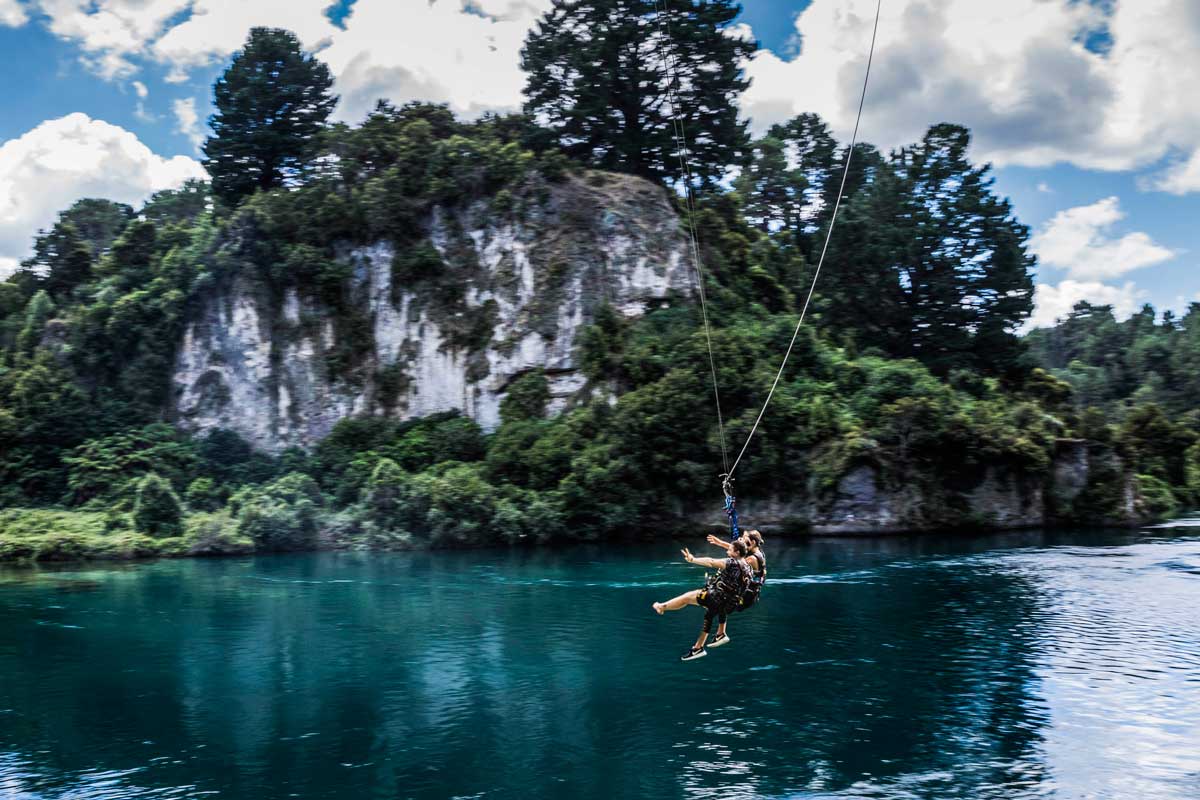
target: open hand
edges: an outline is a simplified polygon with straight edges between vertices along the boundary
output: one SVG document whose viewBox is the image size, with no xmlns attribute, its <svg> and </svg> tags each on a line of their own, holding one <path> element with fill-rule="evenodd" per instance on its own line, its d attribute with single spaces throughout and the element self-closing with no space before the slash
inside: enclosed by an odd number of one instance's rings
<svg viewBox="0 0 1200 800">
<path fill-rule="evenodd" d="M 685 561 L 691 564 L 694 560 L 694 556 L 690 552 L 688 548 L 685 548 L 681 551 Z"/>
<path fill-rule="evenodd" d="M 718 546 L 722 544 L 721 540 L 715 535 L 709 534 L 706 539 L 707 542 L 712 545 Z"/>
</svg>

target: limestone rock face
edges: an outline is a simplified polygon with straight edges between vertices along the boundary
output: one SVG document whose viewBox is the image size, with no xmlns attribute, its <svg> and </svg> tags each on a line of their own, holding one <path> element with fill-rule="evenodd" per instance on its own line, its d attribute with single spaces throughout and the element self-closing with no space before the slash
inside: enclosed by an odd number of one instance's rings
<svg viewBox="0 0 1200 800">
<path fill-rule="evenodd" d="M 663 189 L 633 176 L 591 173 L 540 187 L 536 201 L 523 202 L 518 212 L 483 199 L 464 209 L 436 209 L 428 223 L 427 239 L 442 263 L 440 277 L 422 280 L 407 273 L 392 245 L 384 242 L 347 251 L 342 257 L 352 266 L 356 356 L 351 370 L 335 359 L 347 346 L 347 324 L 319 300 L 288 290 L 278 297 L 248 268 L 207 293 L 186 329 L 174 366 L 173 417 L 189 430 L 233 429 L 261 450 L 278 451 L 292 445 L 309 446 L 324 437 L 338 420 L 351 415 L 378 414 L 404 419 L 457 408 L 489 430 L 499 423 L 499 405 L 512 379 L 534 368 L 543 368 L 551 386 L 551 411 L 560 410 L 589 388 L 576 360 L 576 336 L 604 303 L 630 318 L 692 291 L 693 283 L 684 233 Z"/>
<path fill-rule="evenodd" d="M 910 479 L 886 478 L 876 466 L 859 464 L 846 471 L 831 490 L 817 492 L 803 487 L 792 497 L 756 497 L 748 493 L 739 499 L 742 527 L 759 527 L 788 532 L 807 531 L 817 535 L 872 534 L 939 530 L 1012 529 L 1084 522 L 1091 524 L 1129 526 L 1145 523 L 1146 517 L 1139 513 L 1135 479 L 1114 454 L 1093 455 L 1082 440 L 1060 439 L 1048 476 L 1034 476 L 995 466 L 980 467 L 975 474 L 960 476 L 956 485 L 932 485 L 913 474 Z M 1098 481 L 1111 484 L 1117 498 L 1113 508 L 1093 518 L 1082 519 L 1065 513 L 1083 492 Z M 711 509 L 695 509 L 686 516 L 692 526 L 720 524 L 722 515 Z"/>
</svg>

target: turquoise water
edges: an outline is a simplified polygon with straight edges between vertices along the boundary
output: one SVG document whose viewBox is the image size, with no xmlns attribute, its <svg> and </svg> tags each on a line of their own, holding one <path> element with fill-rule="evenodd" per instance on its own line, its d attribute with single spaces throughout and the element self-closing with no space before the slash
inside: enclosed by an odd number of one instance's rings
<svg viewBox="0 0 1200 800">
<path fill-rule="evenodd" d="M 675 660 L 697 631 L 702 612 L 692 607 L 660 619 L 649 605 L 698 584 L 703 572 L 676 559 L 679 544 L 428 554 L 323 554 L 230 560 L 194 560 L 0 573 L 0 798 L 273 798 L 522 797 L 611 798 L 798 797 L 811 798 L 1200 798 L 1200 527 L 1128 533 L 1016 534 L 978 538 L 822 539 L 769 547 L 771 578 L 760 606 L 731 620 L 732 643 L 693 663 Z"/>
</svg>

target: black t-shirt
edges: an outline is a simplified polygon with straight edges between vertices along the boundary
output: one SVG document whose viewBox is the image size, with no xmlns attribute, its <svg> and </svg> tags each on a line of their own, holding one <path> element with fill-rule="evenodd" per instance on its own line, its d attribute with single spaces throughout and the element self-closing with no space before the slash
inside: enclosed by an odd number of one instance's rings
<svg viewBox="0 0 1200 800">
<path fill-rule="evenodd" d="M 728 558 L 717 577 L 718 586 L 722 589 L 736 595 L 740 595 L 749 585 L 751 578 L 751 571 L 745 559 L 741 558 Z"/>
</svg>

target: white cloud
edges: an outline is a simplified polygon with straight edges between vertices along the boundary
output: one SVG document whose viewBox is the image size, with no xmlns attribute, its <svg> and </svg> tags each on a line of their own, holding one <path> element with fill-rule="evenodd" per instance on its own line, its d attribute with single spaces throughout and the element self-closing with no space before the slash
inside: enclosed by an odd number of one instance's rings
<svg viewBox="0 0 1200 800">
<path fill-rule="evenodd" d="M 188 137 L 194 148 L 199 148 L 205 137 L 198 123 L 199 118 L 195 106 L 195 101 L 191 98 L 173 100 L 173 110 L 177 122 L 175 130 Z"/>
<path fill-rule="evenodd" d="M 131 132 L 78 112 L 42 123 L 20 137 L 0 143 L 0 267 L 29 255 L 36 232 L 51 225 L 59 212 L 83 197 L 102 197 L 135 205 L 156 191 L 179 186 L 185 179 L 206 176 L 199 163 L 183 155 L 167 159 L 156 155 Z"/>
<path fill-rule="evenodd" d="M 131 84 L 135 90 L 136 93 L 139 98 L 144 99 L 148 96 L 148 90 L 144 83 L 134 80 Z"/>
<path fill-rule="evenodd" d="M 1132 232 L 1116 239 L 1108 234 L 1109 229 L 1126 215 L 1120 210 L 1118 197 L 1111 196 L 1090 205 L 1071 208 L 1058 212 L 1029 242 L 1042 264 L 1066 269 L 1071 278 L 1095 280 L 1109 278 L 1171 259 L 1177 253 L 1156 243 L 1145 232 Z"/>
<path fill-rule="evenodd" d="M 1054 190 L 1045 182 L 1039 182 L 1036 187 L 1037 191 L 1041 193 L 1053 193 Z"/>
<path fill-rule="evenodd" d="M 1112 4 L 1108 14 L 1098 4 L 1059 0 L 1009 0 L 1003 3 L 969 3 L 950 0 L 899 0 L 884 3 L 862 130 L 865 139 L 885 148 L 916 141 L 930 124 L 949 120 L 967 125 L 975 135 L 975 157 L 1001 164 L 1041 166 L 1064 161 L 1086 168 L 1121 170 L 1147 166 L 1175 151 L 1192 160 L 1200 143 L 1200 109 L 1193 101 L 1193 88 L 1200 78 L 1200 5 L 1190 0 L 1145 0 Z M 747 66 L 754 83 L 743 98 L 743 107 L 759 130 L 801 111 L 817 111 L 845 138 L 852 127 L 868 50 L 875 8 L 875 0 L 816 0 L 796 18 L 803 45 L 797 58 L 785 61 L 772 52 L 762 52 Z M 1106 28 L 1113 41 L 1107 55 L 1087 51 L 1080 42 L 1085 34 Z M 1200 163 L 1184 177 L 1168 181 L 1174 191 L 1200 188 Z"/>
<path fill-rule="evenodd" d="M 1070 0 L 1010 0 L 1001 4 L 952 0 L 889 0 L 884 6 L 861 135 L 884 149 L 916 141 L 933 122 L 957 121 L 973 129 L 975 159 L 1037 167 L 1062 162 L 1103 170 L 1143 169 L 1172 157 L 1173 163 L 1145 186 L 1180 193 L 1200 190 L 1200 106 L 1193 102 L 1192 89 L 1200 80 L 1200 4 L 1190 0 L 1145 0 L 1111 3 Z M 191 69 L 223 59 L 240 47 L 252 25 L 287 27 L 332 67 L 342 99 L 338 117 L 356 122 L 380 96 L 399 102 L 415 99 L 445 102 L 462 115 L 519 108 L 524 77 L 519 68 L 519 47 L 551 0 L 357 0 L 340 30 L 323 15 L 331 0 L 30 0 L 47 16 L 52 31 L 81 45 L 84 62 L 109 79 L 130 75 L 146 60 L 164 64 L 170 81 L 185 81 Z M 853 124 L 875 9 L 875 0 L 814 0 L 795 20 L 800 49 L 795 57 L 764 50 L 746 65 L 753 83 L 741 100 L 757 131 L 802 111 L 818 111 L 844 139 Z M 1111 40 L 1105 54 L 1088 51 L 1081 42 L 1088 34 L 1104 30 Z M 23 14 L 13 0 L 0 0 L 0 13 Z"/>
<path fill-rule="evenodd" d="M 1200 189 L 1200 148 L 1187 159 L 1179 160 L 1147 181 L 1143 188 L 1157 189 L 1178 195 L 1183 195 Z"/>
<path fill-rule="evenodd" d="M 354 122 L 361 119 L 379 97 L 398 103 L 416 99 L 447 103 L 458 113 L 473 116 L 488 110 L 512 110 L 520 108 L 525 77 L 519 66 L 519 52 L 527 33 L 550 3 L 546 0 L 534 0 L 524 3 L 507 3 L 500 0 L 476 4 L 487 16 L 466 12 L 464 3 L 417 0 L 358 0 L 345 22 L 346 30 L 333 34 L 330 47 L 321 53 L 337 77 L 336 89 L 342 97 L 337 116 Z"/>
<path fill-rule="evenodd" d="M 24 24 L 28 21 L 28 15 L 18 0 L 0 0 L 0 25 L 11 27 L 18 27 Z"/>
<path fill-rule="evenodd" d="M 193 0 L 191 16 L 168 30 L 148 48 L 155 59 L 171 66 L 177 80 L 189 70 L 225 58 L 243 45 L 251 28 L 261 26 L 286 28 L 296 34 L 303 46 L 311 50 L 321 48 L 338 29 L 323 13 L 331 4 L 330 0 Z"/>
<path fill-rule="evenodd" d="M 1127 282 L 1119 288 L 1096 281 L 1081 282 L 1067 279 L 1056 285 L 1038 284 L 1035 288 L 1034 311 L 1025 326 L 1026 330 L 1038 327 L 1048 327 L 1067 315 L 1075 304 L 1081 300 L 1097 305 L 1112 305 L 1117 318 L 1126 318 L 1138 309 L 1147 293 L 1136 288 L 1134 282 Z"/>
<path fill-rule="evenodd" d="M 58 36 L 77 42 L 84 53 L 83 62 L 103 77 L 113 79 L 132 75 L 137 69 L 129 58 L 144 52 L 146 43 L 159 35 L 170 21 L 189 7 L 191 0 L 38 0 L 39 7 L 49 20 L 50 30 Z"/>
<path fill-rule="evenodd" d="M 336 90 L 342 97 L 338 118 L 359 121 L 380 97 L 400 103 L 415 99 L 448 103 L 457 113 L 473 116 L 489 110 L 506 111 L 521 107 L 524 76 L 519 67 L 519 52 L 527 33 L 551 3 L 545 0 L 357 0 L 340 30 L 324 14 L 330 0 L 38 0 L 52 31 L 81 45 L 84 63 L 105 78 L 116 79 L 134 74 L 139 60 L 157 61 L 168 67 L 167 82 L 184 82 L 192 69 L 227 57 L 243 45 L 251 26 L 284 27 L 296 33 L 303 45 L 329 64 L 337 80 Z"/>
<path fill-rule="evenodd" d="M 252 26 L 284 27 L 296 33 L 306 47 L 317 48 L 337 29 L 323 14 L 330 0 L 37 0 L 52 32 L 81 46 L 84 63 L 107 80 L 129 76 L 137 71 L 136 59 L 152 59 L 167 65 L 172 70 L 167 79 L 184 80 L 188 70 L 227 56 L 243 44 Z"/>
</svg>

